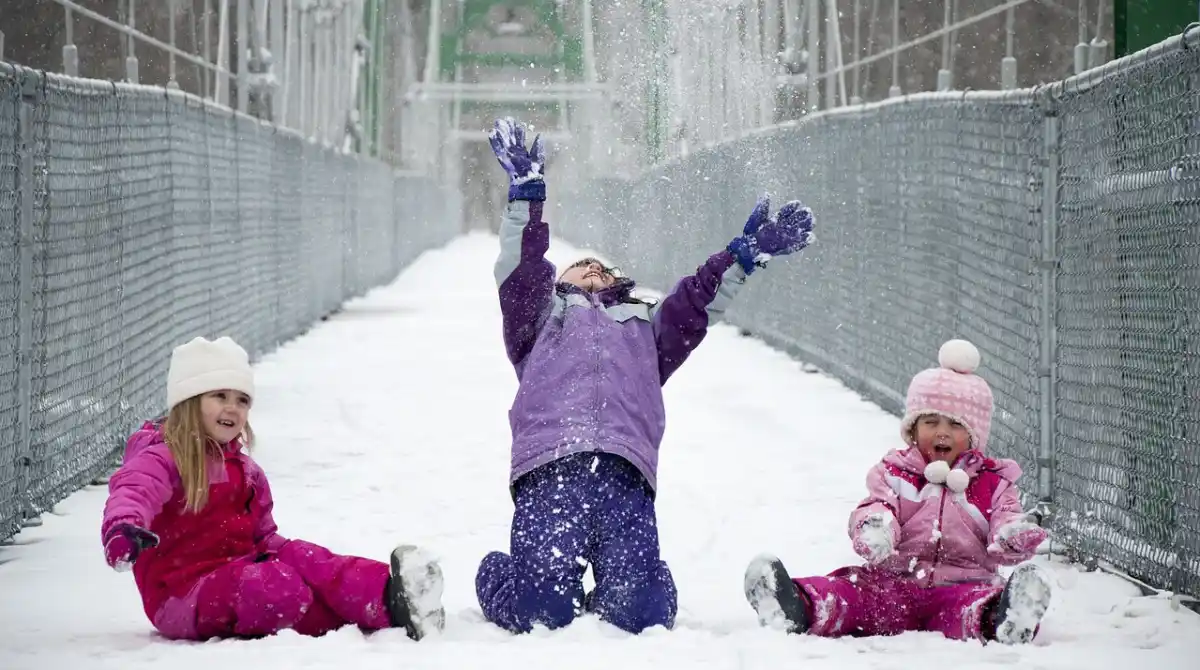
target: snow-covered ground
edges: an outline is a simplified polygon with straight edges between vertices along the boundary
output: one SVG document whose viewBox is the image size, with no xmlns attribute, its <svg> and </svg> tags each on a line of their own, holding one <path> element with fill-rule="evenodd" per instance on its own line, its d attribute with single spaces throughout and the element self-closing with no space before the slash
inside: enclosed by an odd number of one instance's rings
<svg viewBox="0 0 1200 670">
<path fill-rule="evenodd" d="M 663 550 L 681 590 L 677 629 L 630 636 L 588 617 L 561 631 L 513 636 L 481 620 L 472 582 L 478 560 L 492 548 L 506 549 L 511 507 L 507 486 L 508 436 L 506 413 L 517 383 L 504 355 L 492 271 L 497 239 L 477 233 L 423 256 L 395 282 L 347 305 L 345 310 L 257 364 L 258 395 L 251 419 L 260 440 L 256 456 L 272 480 L 280 532 L 325 544 L 336 551 L 383 558 L 396 542 L 417 542 L 443 557 L 448 621 L 445 633 L 417 644 L 395 630 L 366 635 L 351 627 L 314 640 L 288 632 L 265 640 L 175 644 L 156 637 L 142 612 L 131 575 L 110 572 L 103 560 L 97 531 L 106 490 L 95 486 L 70 496 L 40 528 L 27 529 L 0 550 L 0 669 L 350 668 L 427 669 L 766 668 L 906 669 L 925 667 L 1159 670 L 1200 668 L 1200 616 L 1147 597 L 1115 578 L 1050 564 L 1057 591 L 1037 642 L 1022 648 L 948 641 L 934 634 L 913 633 L 891 638 L 833 640 L 786 636 L 759 628 L 740 591 L 744 566 L 757 552 L 775 551 L 795 573 L 822 573 L 856 560 L 843 529 L 848 513 L 863 493 L 865 471 L 896 441 L 896 420 L 823 375 L 804 373 L 798 362 L 719 325 L 667 387 L 668 430 L 661 457 L 659 511 Z M 560 264 L 583 254 L 556 240 L 551 258 Z"/>
</svg>

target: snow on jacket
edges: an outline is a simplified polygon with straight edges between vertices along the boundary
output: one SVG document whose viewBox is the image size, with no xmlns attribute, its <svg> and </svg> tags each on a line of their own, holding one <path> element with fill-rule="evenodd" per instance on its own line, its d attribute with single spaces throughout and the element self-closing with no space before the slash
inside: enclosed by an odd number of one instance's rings
<svg viewBox="0 0 1200 670">
<path fill-rule="evenodd" d="M 102 542 L 111 528 L 125 522 L 153 531 L 161 540 L 156 547 L 144 550 L 133 565 L 133 573 L 147 615 L 153 622 L 169 599 L 187 601 L 195 597 L 194 587 L 205 575 L 232 561 L 273 555 L 288 541 L 278 533 L 272 516 L 273 500 L 266 476 L 236 440 L 225 446 L 222 459 L 210 462 L 208 504 L 197 513 L 184 512 L 186 500 L 180 476 L 158 423 L 147 422 L 128 438 L 122 464 L 110 480 L 101 529 Z"/>
<path fill-rule="evenodd" d="M 890 451 L 867 475 L 868 495 L 850 515 L 849 534 L 855 540 L 864 520 L 872 513 L 889 511 L 895 519 L 891 528 L 895 554 L 879 565 L 882 569 L 917 580 L 926 585 L 979 581 L 1000 582 L 996 570 L 999 565 L 1014 565 L 1032 556 L 1008 552 L 999 556 L 990 555 L 986 549 L 996 540 L 996 532 L 1008 523 L 1024 518 L 1016 485 L 1022 470 L 1013 460 L 988 458 L 974 449 L 963 453 L 953 467 L 964 470 L 971 478 L 967 489 L 958 494 L 942 485 L 927 482 L 924 477 L 925 459 L 916 447 Z"/>
<path fill-rule="evenodd" d="M 500 229 L 501 250 L 495 266 L 506 348 L 520 384 L 509 414 L 512 437 L 510 482 L 542 465 L 574 453 L 589 451 L 611 452 L 632 462 L 655 490 L 659 446 L 665 430 L 665 415 L 661 388 L 706 335 L 709 324 L 719 319 L 747 278 L 728 250 L 715 253 L 691 276 L 684 277 L 661 303 L 650 305 L 629 299 L 635 283 L 625 278 L 605 290 L 591 293 L 565 283 L 556 283 L 556 268 L 545 257 L 550 237 L 548 224 L 541 220 L 542 202 L 518 200 L 508 203 Z"/>
</svg>

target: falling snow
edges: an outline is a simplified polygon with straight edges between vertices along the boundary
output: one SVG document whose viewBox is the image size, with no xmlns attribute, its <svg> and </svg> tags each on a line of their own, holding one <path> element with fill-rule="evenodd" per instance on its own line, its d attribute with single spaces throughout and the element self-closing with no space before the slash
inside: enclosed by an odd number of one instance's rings
<svg viewBox="0 0 1200 670">
<path fill-rule="evenodd" d="M 663 554 L 679 586 L 679 614 L 675 631 L 649 630 L 636 640 L 587 614 L 566 629 L 515 637 L 482 620 L 472 577 L 485 552 L 508 548 L 513 505 L 508 487 L 509 443 L 507 412 L 517 383 L 504 353 L 492 269 L 498 243 L 492 235 L 469 235 L 422 257 L 392 285 L 379 289 L 258 362 L 254 424 L 259 440 L 255 456 L 271 479 L 280 531 L 348 553 L 384 559 L 395 543 L 415 542 L 441 557 L 446 579 L 446 632 L 415 644 L 398 630 L 366 635 L 351 627 L 314 640 L 288 632 L 263 640 L 194 644 L 166 642 L 151 631 L 130 575 L 114 573 L 104 564 L 97 534 L 105 490 L 91 486 L 62 502 L 40 528 L 27 529 L 0 551 L 0 669 L 78 668 L 123 670 L 213 668 L 452 668 L 527 669 L 532 665 L 585 669 L 672 667 L 738 669 L 821 668 L 856 670 L 930 666 L 963 670 L 1031 666 L 1050 670 L 1143 667 L 1185 670 L 1200 656 L 1200 618 L 1162 598 L 1141 598 L 1137 589 L 1113 577 L 1040 558 L 1053 580 L 1054 598 L 1036 643 L 1023 647 L 951 642 L 924 632 L 890 638 L 826 640 L 790 637 L 759 627 L 741 592 L 743 570 L 763 550 L 778 554 L 795 574 L 822 574 L 838 566 L 859 563 L 846 534 L 847 516 L 863 495 L 863 474 L 896 440 L 896 420 L 824 375 L 804 373 L 799 362 L 719 324 L 665 388 L 668 427 L 661 454 L 657 508 Z M 559 264 L 586 254 L 555 241 L 550 255 Z M 751 385 L 731 387 L 731 371 Z"/>
</svg>

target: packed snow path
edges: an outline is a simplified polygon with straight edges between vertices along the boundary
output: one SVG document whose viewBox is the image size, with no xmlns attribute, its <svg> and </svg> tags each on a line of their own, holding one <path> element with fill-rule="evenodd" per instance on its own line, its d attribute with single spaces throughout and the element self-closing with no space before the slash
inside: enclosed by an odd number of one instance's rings
<svg viewBox="0 0 1200 670">
<path fill-rule="evenodd" d="M 504 353 L 492 268 L 498 242 L 492 235 L 470 235 L 423 256 L 391 285 L 374 291 L 257 364 L 258 397 L 250 419 L 260 438 L 256 456 L 271 479 L 281 533 L 325 544 L 335 551 L 384 558 L 395 543 L 415 541 L 443 557 L 448 623 L 443 635 L 413 644 L 398 630 L 366 635 L 351 627 L 314 640 L 288 632 L 266 640 L 172 643 L 151 632 L 130 574 L 114 574 L 105 564 L 97 534 L 106 489 L 92 486 L 62 502 L 42 527 L 25 530 L 0 551 L 0 669 L 305 668 L 468 669 L 700 668 L 967 669 L 1005 666 L 1062 670 L 1194 669 L 1200 654 L 1200 616 L 1147 597 L 1115 578 L 1053 563 L 1056 597 L 1035 645 L 1019 648 L 948 641 L 932 633 L 913 633 L 891 638 L 833 640 L 787 636 L 759 628 L 741 593 L 746 562 L 762 550 L 776 552 L 795 573 L 823 573 L 856 560 L 845 534 L 846 516 L 863 494 L 865 471 L 896 441 L 897 420 L 825 376 L 803 372 L 799 363 L 720 324 L 666 387 L 668 429 L 662 451 L 658 505 L 663 550 L 680 588 L 677 630 L 655 629 L 635 638 L 588 617 L 563 630 L 515 637 L 483 621 L 472 588 L 477 563 L 488 550 L 507 549 L 511 504 L 506 483 L 509 436 L 506 415 L 517 381 Z M 561 266 L 583 254 L 556 240 L 550 256 Z"/>
</svg>

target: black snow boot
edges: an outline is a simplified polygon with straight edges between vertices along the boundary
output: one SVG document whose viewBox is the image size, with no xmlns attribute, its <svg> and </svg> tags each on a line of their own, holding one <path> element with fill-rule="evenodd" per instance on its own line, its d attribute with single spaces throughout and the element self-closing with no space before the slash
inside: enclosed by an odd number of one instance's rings
<svg viewBox="0 0 1200 670">
<path fill-rule="evenodd" d="M 983 612 L 981 624 L 981 635 L 985 640 L 993 640 L 1006 644 L 1023 644 L 1031 642 L 1050 603 L 1052 588 L 1048 577 L 1034 563 L 1023 563 L 1016 568 L 1009 578 L 1003 591 Z"/>
<path fill-rule="evenodd" d="M 782 562 L 776 557 L 763 554 L 751 561 L 746 570 L 744 578 L 744 594 L 751 607 L 756 611 L 760 625 L 773 628 L 781 628 L 790 633 L 805 634 L 811 625 L 807 600 L 790 577 Z"/>
<path fill-rule="evenodd" d="M 385 590 L 385 600 L 391 624 L 395 627 L 404 628 L 411 639 L 420 640 L 433 630 L 441 631 L 444 627 L 445 615 L 441 600 L 444 584 L 441 570 L 437 562 L 415 546 L 405 545 L 396 548 L 390 556 L 390 574 Z"/>
</svg>

